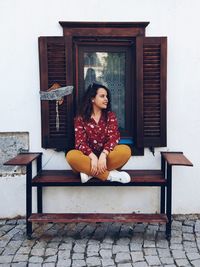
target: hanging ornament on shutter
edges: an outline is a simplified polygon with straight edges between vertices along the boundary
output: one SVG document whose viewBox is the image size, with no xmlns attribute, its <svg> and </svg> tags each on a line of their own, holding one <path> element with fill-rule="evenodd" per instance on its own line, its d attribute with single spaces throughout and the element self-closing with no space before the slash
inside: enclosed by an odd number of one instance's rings
<svg viewBox="0 0 200 267">
<path fill-rule="evenodd" d="M 56 131 L 59 131 L 60 129 L 60 125 L 59 110 L 59 106 L 63 104 L 64 100 L 64 96 L 71 94 L 73 90 L 73 86 L 71 86 L 61 87 L 58 83 L 54 83 L 48 90 L 44 91 L 40 91 L 40 96 L 41 100 L 56 100 L 55 105 L 56 103 L 56 108 L 55 106 L 56 112 L 56 119 L 55 117 L 56 125 Z"/>
</svg>

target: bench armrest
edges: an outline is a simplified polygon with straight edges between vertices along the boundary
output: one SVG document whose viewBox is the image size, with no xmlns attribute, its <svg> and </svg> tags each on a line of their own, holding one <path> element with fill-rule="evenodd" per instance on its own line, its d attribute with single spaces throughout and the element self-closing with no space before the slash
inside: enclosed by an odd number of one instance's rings
<svg viewBox="0 0 200 267">
<path fill-rule="evenodd" d="M 4 163 L 4 165 L 8 165 L 7 166 L 11 165 L 26 166 L 30 164 L 30 163 L 36 159 L 39 159 L 37 158 L 41 157 L 42 153 L 21 153 L 19 154 L 15 157 Z"/>
<path fill-rule="evenodd" d="M 161 156 L 168 164 L 172 166 L 172 165 L 183 166 L 193 166 L 193 164 L 184 156 L 183 152 L 161 152 Z"/>
</svg>

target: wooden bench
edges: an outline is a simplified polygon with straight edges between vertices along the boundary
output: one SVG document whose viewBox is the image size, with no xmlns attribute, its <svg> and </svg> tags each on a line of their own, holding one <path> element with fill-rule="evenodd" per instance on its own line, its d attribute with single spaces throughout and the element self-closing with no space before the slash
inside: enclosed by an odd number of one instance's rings
<svg viewBox="0 0 200 267">
<path fill-rule="evenodd" d="M 27 233 L 28 237 L 31 237 L 32 231 L 32 223 L 36 222 L 39 223 L 46 223 L 50 222 L 59 223 L 86 222 L 90 223 L 103 222 L 119 222 L 156 223 L 166 224 L 166 237 L 170 239 L 171 233 L 171 220 L 172 198 L 172 166 L 176 165 L 181 166 L 193 166 L 193 164 L 184 156 L 182 152 L 161 152 L 161 166 L 160 170 L 126 170 L 132 178 L 130 183 L 125 184 L 114 182 L 103 182 L 95 178 L 90 180 L 84 184 L 81 183 L 79 175 L 75 174 L 70 170 L 42 170 L 42 153 L 25 153 L 17 155 L 16 157 L 3 164 L 6 165 L 13 165 L 26 166 L 26 217 Z M 119 187 L 143 186 L 147 187 L 150 186 L 159 187 L 161 192 L 160 197 L 160 214 L 140 214 L 134 213 L 128 214 L 120 213 L 122 214 L 98 213 L 86 213 L 82 214 L 72 213 L 43 213 L 43 198 L 42 189 L 46 186 L 68 186 L 72 187 L 77 186 L 81 187 L 90 186 L 121 186 Z M 37 213 L 32 213 L 32 187 L 37 187 Z M 37 173 L 35 177 L 32 177 L 32 163 L 36 160 L 37 166 Z"/>
</svg>

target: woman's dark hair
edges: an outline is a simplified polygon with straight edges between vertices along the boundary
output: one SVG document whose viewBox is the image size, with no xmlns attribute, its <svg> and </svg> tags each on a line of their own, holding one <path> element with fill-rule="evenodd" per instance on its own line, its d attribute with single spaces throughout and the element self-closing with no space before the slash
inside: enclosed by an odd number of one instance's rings
<svg viewBox="0 0 200 267">
<path fill-rule="evenodd" d="M 81 116 L 85 121 L 89 121 L 90 118 L 92 114 L 92 108 L 93 108 L 92 104 L 92 100 L 97 94 L 98 89 L 102 88 L 106 90 L 107 94 L 108 102 L 107 108 L 102 110 L 102 111 L 106 118 L 107 118 L 107 112 L 110 111 L 111 111 L 111 95 L 109 89 L 105 86 L 100 84 L 94 83 L 89 85 L 83 97 L 78 114 L 78 116 Z"/>
</svg>

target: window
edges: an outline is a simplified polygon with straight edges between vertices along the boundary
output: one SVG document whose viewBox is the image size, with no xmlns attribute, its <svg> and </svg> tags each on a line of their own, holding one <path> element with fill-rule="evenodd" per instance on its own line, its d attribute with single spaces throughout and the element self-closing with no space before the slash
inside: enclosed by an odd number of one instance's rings
<svg viewBox="0 0 200 267">
<path fill-rule="evenodd" d="M 46 90 L 51 87 L 53 83 L 58 83 L 62 86 L 69 85 L 74 85 L 74 91 L 73 95 L 65 97 L 63 104 L 58 107 L 60 123 L 59 131 L 55 129 L 56 106 L 55 101 L 42 101 L 42 146 L 48 148 L 54 148 L 64 150 L 70 150 L 73 146 L 73 119 L 77 106 L 80 102 L 85 89 L 92 82 L 99 82 L 105 84 L 111 90 L 112 100 L 112 106 L 117 115 L 122 139 L 121 142 L 130 144 L 134 154 L 143 154 L 144 147 L 151 147 L 166 146 L 166 37 L 145 37 L 145 27 L 149 24 L 144 22 L 138 23 L 100 23 L 60 22 L 63 28 L 64 33 L 63 37 L 39 37 L 40 57 L 40 68 L 41 90 Z"/>
<path fill-rule="evenodd" d="M 76 80 L 78 81 L 78 88 L 77 103 L 79 104 L 81 100 L 82 96 L 90 83 L 95 82 L 100 83 L 106 85 L 110 89 L 111 95 L 112 110 L 115 112 L 118 118 L 119 127 L 122 137 L 128 138 L 132 141 L 133 125 L 131 119 L 133 115 L 130 111 L 130 107 L 133 102 L 133 98 L 132 94 L 134 91 L 130 84 L 134 84 L 134 78 L 130 75 L 131 71 L 133 73 L 131 64 L 132 50 L 130 44 L 124 44 L 120 46 L 116 41 L 114 42 L 115 46 L 113 44 L 107 45 L 100 41 L 98 41 L 98 45 L 90 44 L 90 43 L 82 45 L 82 43 L 76 43 L 77 47 L 78 47 L 77 52 L 76 68 L 78 69 Z"/>
</svg>

